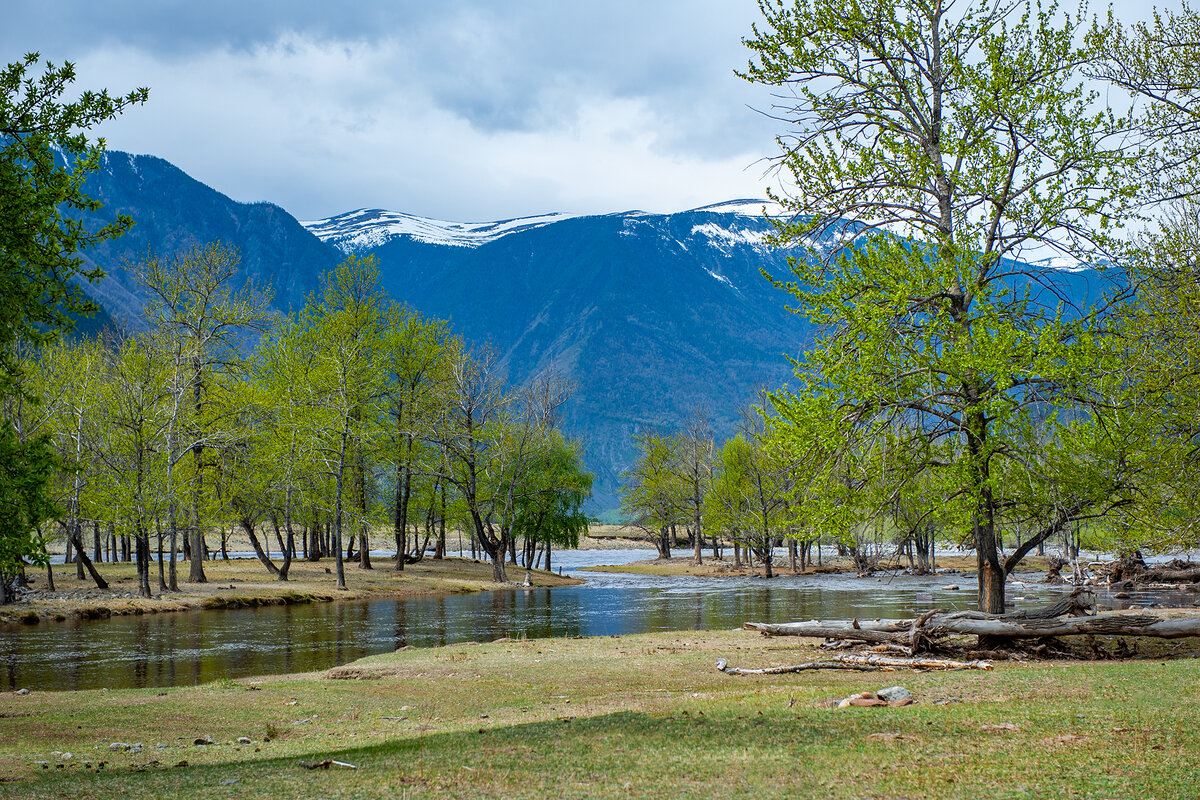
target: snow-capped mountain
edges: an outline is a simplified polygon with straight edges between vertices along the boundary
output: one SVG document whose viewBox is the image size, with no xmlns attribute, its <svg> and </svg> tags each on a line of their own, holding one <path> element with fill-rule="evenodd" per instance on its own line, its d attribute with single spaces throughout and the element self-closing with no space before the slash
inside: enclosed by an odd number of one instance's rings
<svg viewBox="0 0 1200 800">
<path fill-rule="evenodd" d="M 563 419 L 568 432 L 584 440 L 587 465 L 597 475 L 595 510 L 616 507 L 620 472 L 633 462 L 632 434 L 652 426 L 670 431 L 697 409 L 705 409 L 719 438 L 732 432 L 740 409 L 760 386 L 778 387 L 791 376 L 787 359 L 805 349 L 812 335 L 806 318 L 786 310 L 789 298 L 762 275 L 787 276 L 787 253 L 769 246 L 768 239 L 782 210 L 759 200 L 735 200 L 665 215 L 636 211 L 596 215 L 549 214 L 490 222 L 446 222 L 398 212 L 364 209 L 301 224 L 276 205 L 236 203 L 160 159 L 112 152 L 87 186 L 105 207 L 86 222 L 100 224 L 126 212 L 138 222 L 128 235 L 88 253 L 110 276 L 89 289 L 111 316 L 136 324 L 143 301 L 125 266 L 151 252 L 170 255 L 193 244 L 220 240 L 241 249 L 244 279 L 274 286 L 278 310 L 298 309 L 323 274 L 349 253 L 376 255 L 386 291 L 428 316 L 446 318 L 470 342 L 495 346 L 515 383 L 549 367 L 576 381 L 577 389 Z M 1064 262 L 1047 262 L 1071 287 L 1072 297 L 1089 295 L 1090 272 Z M 830 233 L 817 249 L 829 252 L 845 244 L 848 237 Z"/>
<path fill-rule="evenodd" d="M 420 243 L 474 248 L 493 242 L 503 237 L 584 216 L 559 212 L 487 222 L 458 222 L 432 219 L 402 212 L 379 209 L 360 209 L 327 218 L 301 222 L 304 226 L 320 239 L 347 254 L 367 251 L 381 246 L 394 239 L 406 238 Z M 736 200 L 706 206 L 682 213 L 702 212 L 762 217 L 765 212 L 781 213 L 777 206 L 767 201 L 753 200 Z M 732 243 L 762 244 L 763 232 L 734 233 L 709 223 L 696 230 L 715 239 L 723 238 Z M 618 216 L 628 218 L 656 216 L 637 210 L 600 216 Z"/>
<path fill-rule="evenodd" d="M 395 298 L 430 315 L 447 318 L 470 342 L 493 344 L 503 356 L 511 378 L 518 381 L 550 366 L 574 380 L 578 388 L 565 416 L 568 429 L 585 440 L 601 507 L 615 507 L 619 473 L 632 462 L 632 434 L 648 427 L 674 428 L 696 408 L 706 408 L 719 435 L 731 433 L 740 406 L 749 401 L 758 385 L 779 385 L 790 374 L 785 354 L 797 354 L 807 340 L 808 322 L 785 309 L 786 296 L 762 277 L 761 269 L 783 274 L 787 256 L 766 244 L 774 226 L 763 215 L 763 200 L 737 200 L 671 214 L 638 211 L 586 216 L 555 214 L 486 223 L 441 222 L 394 212 L 363 210 L 304 224 L 309 230 L 344 253 L 373 254 L 379 259 L 385 287 Z"/>
<path fill-rule="evenodd" d="M 482 223 L 465 223 L 436 220 L 399 212 L 376 209 L 361 209 L 328 218 L 301 223 L 320 239 L 346 253 L 358 252 L 380 246 L 393 239 L 406 237 L 426 244 L 468 247 L 477 247 L 508 235 L 573 218 L 574 215 L 557 213 Z"/>
</svg>

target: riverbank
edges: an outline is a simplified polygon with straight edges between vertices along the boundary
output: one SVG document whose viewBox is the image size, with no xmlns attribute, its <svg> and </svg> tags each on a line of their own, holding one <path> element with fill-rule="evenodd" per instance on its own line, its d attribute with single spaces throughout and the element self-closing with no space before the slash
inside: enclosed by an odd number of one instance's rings
<svg viewBox="0 0 1200 800">
<path fill-rule="evenodd" d="M 761 566 L 735 566 L 730 554 L 717 559 L 705 552 L 701 566 L 693 565 L 690 552 L 685 556 L 675 556 L 669 559 L 652 558 L 619 565 L 603 565 L 584 567 L 582 571 L 637 574 L 657 576 L 740 577 L 761 576 L 764 572 Z M 857 574 L 857 568 L 849 558 L 825 557 L 820 565 L 809 565 L 808 569 L 791 571 L 786 558 L 776 558 L 772 571 L 777 575 Z M 939 556 L 936 563 L 937 573 L 953 577 L 973 578 L 977 566 L 974 554 L 963 555 Z M 1028 556 L 1021 564 L 1022 573 L 1045 573 L 1049 559 L 1044 556 Z M 907 561 L 882 561 L 876 569 L 879 574 L 907 569 Z"/>
<path fill-rule="evenodd" d="M 183 689 L 0 694 L 0 797 L 44 798 L 205 797 L 507 797 L 711 797 L 716 786 L 728 798 L 999 797 L 1193 797 L 1200 780 L 1200 733 L 1194 725 L 1200 673 L 1197 639 L 1166 642 L 1155 661 L 998 663 L 993 672 L 893 673 L 810 672 L 780 676 L 732 677 L 713 668 L 719 657 L 738 667 L 796 663 L 817 655 L 812 641 L 768 639 L 741 630 L 466 644 L 374 656 L 324 673 L 221 682 Z M 898 684 L 912 691 L 916 703 L 902 708 L 829 708 L 826 701 Z"/>
<path fill-rule="evenodd" d="M 0 623 L 26 623 L 206 609 L 216 609 L 386 598 L 402 598 L 484 591 L 504 587 L 493 582 L 491 563 L 460 558 L 425 559 L 397 573 L 392 559 L 379 558 L 371 571 L 359 568 L 357 561 L 345 563 L 347 590 L 337 590 L 332 560 L 293 562 L 286 583 L 272 578 L 257 559 L 218 560 L 205 562 L 207 584 L 186 583 L 188 563 L 178 563 L 180 593 L 157 593 L 157 565 L 152 565 L 152 584 L 157 594 L 151 598 L 137 597 L 136 568 L 132 563 L 106 563 L 96 566 L 111 588 L 100 591 L 88 577 L 77 579 L 74 565 L 54 564 L 55 592 L 48 592 L 45 571 L 30 572 L 32 593 L 17 602 L 0 607 Z M 542 587 L 578 584 L 579 580 L 536 569 L 532 574 L 533 585 Z M 508 565 L 510 580 L 524 581 L 525 570 Z"/>
</svg>

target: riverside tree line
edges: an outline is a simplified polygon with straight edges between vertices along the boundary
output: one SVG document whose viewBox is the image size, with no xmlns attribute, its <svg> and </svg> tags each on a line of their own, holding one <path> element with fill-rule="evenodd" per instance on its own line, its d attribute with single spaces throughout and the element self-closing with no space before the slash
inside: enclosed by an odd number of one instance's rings
<svg viewBox="0 0 1200 800">
<path fill-rule="evenodd" d="M 977 553 L 979 608 L 1003 612 L 1005 578 L 1032 549 L 1067 530 L 1100 524 L 1124 550 L 1195 544 L 1200 336 L 1197 302 L 1200 17 L 1188 8 L 1133 26 L 1051 4 L 937 0 L 759 0 L 762 19 L 744 41 L 752 55 L 741 77 L 777 91 L 772 115 L 787 126 L 779 135 L 776 245 L 794 253 L 790 274 L 769 276 L 816 326 L 815 342 L 794 361 L 795 381 L 763 398 L 741 432 L 718 451 L 709 434 L 645 435 L 624 495 L 628 515 L 659 535 L 674 524 L 692 528 L 696 559 L 704 532 L 726 532 L 747 543 L 893 530 L 962 543 Z M 119 234 L 128 221 L 88 234 L 62 212 L 89 206 L 81 181 L 99 153 L 79 132 L 145 98 L 140 90 L 118 100 L 88 92 L 75 104 L 55 101 L 74 72 L 49 67 L 42 79 L 26 78 L 32 57 L 0 74 L 0 183 L 5 205 L 0 331 L 5 403 L 12 409 L 37 396 L 19 359 L 22 343 L 43 344 L 82 303 L 75 280 L 95 277 L 74 253 L 97 239 Z M 518 525 L 519 480 L 547 448 L 536 445 L 562 392 L 549 382 L 501 404 L 490 358 L 474 358 L 458 384 L 457 407 L 421 442 L 441 455 L 440 488 L 455 491 L 465 520 L 489 556 L 504 551 Z M 320 442 L 296 453 L 319 454 L 306 475 L 324 480 L 323 506 L 338 537 L 347 525 L 362 536 L 367 477 L 367 416 L 349 398 L 361 390 L 351 335 L 361 321 L 339 311 L 371 293 L 366 265 L 350 262 L 279 339 L 282 383 L 295 379 L 288 342 L 303 350 L 313 335 L 331 348 L 310 377 L 332 393 L 321 403 Z M 256 452 L 205 427 L 222 387 L 185 354 L 168 349 L 168 364 L 192 364 L 171 380 L 171 403 L 197 417 L 168 424 L 166 510 L 145 517 L 171 541 L 189 512 L 192 538 L 229 465 Z M 2 570 L 39 556 L 38 524 L 55 516 L 50 481 L 67 452 L 54 453 L 49 438 L 20 434 L 10 412 L 0 437 L 3 490 Z M 451 434 L 456 413 L 474 431 L 475 409 L 495 402 L 510 410 L 502 447 L 481 446 L 475 433 Z M 1108 280 L 1110 290 L 1082 298 L 1066 291 L 1057 271 L 1036 265 L 1045 257 L 1094 269 Z M 270 488 L 283 531 L 298 490 L 287 477 Z M 494 490 L 479 496 L 481 455 L 516 454 L 491 474 Z M 84 169 L 57 169 L 58 151 L 77 157 Z"/>
<path fill-rule="evenodd" d="M 81 571 L 87 569 L 102 589 L 106 583 L 91 561 L 106 557 L 136 560 L 140 594 L 178 590 L 177 552 L 189 560 L 188 581 L 204 582 L 204 561 L 214 534 L 225 556 L 227 531 L 243 533 L 266 570 L 285 581 L 293 558 L 334 557 L 338 587 L 345 587 L 344 560 L 371 569 L 371 533 L 387 526 L 394 570 L 446 550 L 447 525 L 464 531 L 492 561 L 495 580 L 506 581 L 506 559 L 530 566 L 552 545 L 571 545 L 587 525 L 581 507 L 590 494 L 591 477 L 581 468 L 578 446 L 556 430 L 556 411 L 569 394 L 565 383 L 547 375 L 518 388 L 507 387 L 491 352 L 470 353 L 445 321 L 430 319 L 392 302 L 380 291 L 375 260 L 350 257 L 324 278 L 322 287 L 298 313 L 280 320 L 269 309 L 270 294 L 247 285 L 235 290 L 237 252 L 215 243 L 169 258 L 151 257 L 132 271 L 148 297 L 145 333 L 57 340 L 32 352 L 20 366 L 26 388 L 39 402 L 15 402 L 5 411 L 19 437 L 48 437 L 60 463 L 49 484 L 61 516 L 34 526 L 41 542 L 61 529 Z M 281 561 L 270 558 L 272 537 Z"/>
<path fill-rule="evenodd" d="M 765 394 L 739 434 L 721 446 L 696 447 L 694 425 L 675 435 L 643 434 L 623 493 L 626 516 L 655 532 L 686 524 L 699 539 L 702 531 L 733 535 L 769 566 L 772 545 L 832 536 L 851 542 L 882 533 L 929 553 L 934 538 L 976 551 L 980 610 L 1003 613 L 1005 578 L 1035 547 L 1084 527 L 1121 552 L 1196 546 L 1200 372 L 1200 205 L 1197 200 L 1200 147 L 1200 16 L 1189 8 L 1132 26 L 1054 5 L 930 0 L 759 0 L 762 20 L 744 42 L 753 55 L 741 77 L 777 91 L 771 115 L 785 124 L 774 165 L 782 185 L 773 243 L 794 252 L 790 274 L 768 276 L 815 325 L 814 343 L 796 359 L 790 386 Z M 1085 297 L 1069 292 L 1063 272 L 1038 264 L 1044 258 L 1097 271 L 1107 288 Z"/>
</svg>

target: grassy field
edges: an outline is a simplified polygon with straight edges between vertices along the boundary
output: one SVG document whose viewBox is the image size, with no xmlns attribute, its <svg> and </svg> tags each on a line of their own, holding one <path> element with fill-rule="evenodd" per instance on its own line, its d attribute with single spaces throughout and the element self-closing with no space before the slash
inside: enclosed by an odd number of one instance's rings
<svg viewBox="0 0 1200 800">
<path fill-rule="evenodd" d="M 108 591 L 98 590 L 88 577 L 76 579 L 74 565 L 55 565 L 56 593 L 47 596 L 45 572 L 31 573 L 32 587 L 41 596 L 0 607 L 0 623 L 52 621 L 69 618 L 169 612 L 197 608 L 221 608 L 390 597 L 410 597 L 444 593 L 462 593 L 496 588 L 490 563 L 457 558 L 438 560 L 427 558 L 417 564 L 407 565 L 403 572 L 395 572 L 392 559 L 376 559 L 372 570 L 362 570 L 355 561 L 345 563 L 347 590 L 337 590 L 332 560 L 293 562 L 287 583 L 273 579 L 256 559 L 204 562 L 208 583 L 190 584 L 186 582 L 188 563 L 178 564 L 180 592 L 158 594 L 156 565 L 152 565 L 151 585 L 157 596 L 147 599 L 136 597 L 136 569 L 133 563 L 106 563 L 96 566 L 111 586 Z M 543 586 L 574 584 L 580 581 L 544 571 L 533 571 L 533 584 Z M 517 582 L 524 581 L 525 570 L 509 565 L 509 579 Z"/>
<path fill-rule="evenodd" d="M 730 631 L 561 640 L 512 641 L 405 651 L 373 657 L 324 673 L 161 690 L 0 695 L 0 798 L 430 798 L 457 797 L 556 798 L 610 797 L 781 798 L 1195 798 L 1200 790 L 1200 659 L 1163 657 L 1153 661 L 1006 663 L 989 672 L 808 673 L 768 677 L 731 677 L 713 669 L 718 656 L 739 667 L 792 663 L 812 657 L 813 644 Z M 827 708 L 822 702 L 895 684 L 910 688 L 917 703 L 904 708 Z M 1182 656 L 1200 649 L 1200 641 L 1185 640 L 1167 645 L 1161 656 Z M 305 769 L 329 758 L 355 764 L 358 768 Z M 116 742 L 142 745 L 138 752 L 109 749 Z"/>
</svg>

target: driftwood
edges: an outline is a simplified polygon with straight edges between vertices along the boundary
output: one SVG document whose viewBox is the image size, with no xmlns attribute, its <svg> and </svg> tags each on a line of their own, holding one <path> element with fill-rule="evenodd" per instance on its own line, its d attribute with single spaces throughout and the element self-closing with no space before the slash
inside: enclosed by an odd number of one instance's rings
<svg viewBox="0 0 1200 800">
<path fill-rule="evenodd" d="M 792 665 L 758 668 L 748 668 L 730 667 L 725 659 L 718 659 L 716 665 L 717 669 L 731 675 L 767 675 L 793 673 L 812 670 L 834 669 L 864 671 L 889 671 L 899 669 L 932 670 L 990 670 L 994 667 L 989 661 L 975 660 L 967 662 L 933 658 L 901 658 L 877 655 L 838 654 L 833 656 L 827 661 L 808 662 Z"/>
<path fill-rule="evenodd" d="M 957 612 L 926 615 L 920 625 L 917 620 L 880 620 L 868 622 L 824 622 L 775 624 L 748 622 L 742 627 L 771 636 L 796 636 L 853 640 L 874 643 L 884 643 L 914 647 L 914 632 L 927 640 L 949 635 L 976 635 L 986 637 L 1021 639 L 1090 634 L 1176 638 L 1200 635 L 1200 615 L 1166 618 L 1150 614 L 1109 613 L 1092 616 L 1050 618 L 988 615 L 977 612 Z"/>
<path fill-rule="evenodd" d="M 1152 583 L 1165 584 L 1187 584 L 1200 582 L 1200 566 L 1178 559 L 1153 567 L 1149 566 L 1139 556 L 1117 560 L 1106 568 L 1110 584 L 1130 583 L 1135 585 Z"/>
</svg>

